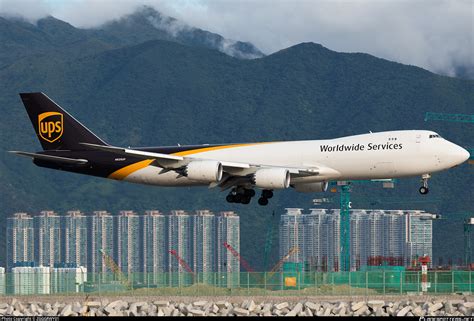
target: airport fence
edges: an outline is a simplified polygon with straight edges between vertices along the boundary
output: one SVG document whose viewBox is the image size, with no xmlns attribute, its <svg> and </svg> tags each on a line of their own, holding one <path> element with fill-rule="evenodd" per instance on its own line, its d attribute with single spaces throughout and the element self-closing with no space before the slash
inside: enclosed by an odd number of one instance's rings
<svg viewBox="0 0 474 321">
<path fill-rule="evenodd" d="M 189 296 L 270 295 L 274 296 L 303 295 L 323 295 L 327 296 L 336 295 L 401 295 L 422 293 L 422 276 L 421 271 L 367 271 L 365 272 L 295 272 L 227 273 L 138 273 L 118 275 L 111 273 L 93 274 L 89 273 L 82 275 L 76 273 L 52 276 L 44 273 L 28 273 L 22 274 L 6 273 L 0 283 L 0 293 L 4 295 L 71 295 L 81 293 L 95 295 L 184 295 Z M 432 271 L 427 274 L 427 294 L 473 293 L 474 288 L 474 271 Z"/>
</svg>

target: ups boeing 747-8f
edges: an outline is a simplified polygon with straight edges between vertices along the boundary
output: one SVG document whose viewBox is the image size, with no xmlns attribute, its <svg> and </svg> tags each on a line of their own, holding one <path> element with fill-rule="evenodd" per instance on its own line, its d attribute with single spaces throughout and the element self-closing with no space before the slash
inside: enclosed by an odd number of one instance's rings
<svg viewBox="0 0 474 321">
<path fill-rule="evenodd" d="M 84 126 L 43 93 L 21 93 L 21 98 L 43 149 L 36 153 L 12 151 L 19 155 L 31 157 L 38 166 L 136 183 L 164 186 L 195 186 L 204 185 L 230 191 L 226 201 L 237 203 L 248 204 L 258 188 L 262 190 L 258 203 L 265 206 L 275 190 L 292 188 L 300 192 L 325 192 L 329 181 L 382 179 L 418 176 L 422 178 L 421 194 L 428 194 L 428 180 L 431 174 L 451 168 L 464 162 L 471 156 L 465 149 L 444 139 L 434 132 L 422 130 L 407 130 L 370 133 L 325 140 L 319 140 L 180 146 L 126 148 L 109 145 Z"/>
</svg>

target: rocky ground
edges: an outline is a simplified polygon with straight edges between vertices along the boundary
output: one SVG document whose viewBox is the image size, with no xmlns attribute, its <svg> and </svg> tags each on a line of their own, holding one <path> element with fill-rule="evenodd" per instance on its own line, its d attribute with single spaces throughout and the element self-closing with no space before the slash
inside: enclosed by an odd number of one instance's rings
<svg viewBox="0 0 474 321">
<path fill-rule="evenodd" d="M 176 316 L 330 316 L 334 315 L 343 316 L 474 316 L 474 297 L 470 296 L 424 297 L 347 298 L 303 297 L 230 297 L 226 298 L 212 297 L 201 298 L 195 297 L 172 297 L 167 299 L 156 297 L 131 298 L 120 297 L 29 297 L 7 298 L 0 299 L 0 316 L 7 316 Z"/>
</svg>

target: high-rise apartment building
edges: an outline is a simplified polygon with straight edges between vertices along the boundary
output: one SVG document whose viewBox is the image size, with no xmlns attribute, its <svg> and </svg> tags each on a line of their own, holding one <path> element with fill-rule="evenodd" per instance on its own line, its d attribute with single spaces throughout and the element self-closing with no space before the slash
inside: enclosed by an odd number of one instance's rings
<svg viewBox="0 0 474 321">
<path fill-rule="evenodd" d="M 116 240 L 117 240 L 116 247 L 117 248 L 116 255 L 117 263 L 122 272 L 127 274 L 130 281 L 135 275 L 138 279 L 141 269 L 140 263 L 141 263 L 140 257 L 142 257 L 140 218 L 138 214 L 133 211 L 121 211 L 117 217 Z"/>
<path fill-rule="evenodd" d="M 88 216 L 88 232 L 89 230 L 88 239 L 88 272 L 90 273 L 93 280 L 96 280 L 100 274 L 102 280 L 110 279 L 113 277 L 112 272 L 107 266 L 103 258 L 101 251 L 102 250 L 110 256 L 113 257 L 114 253 L 114 218 L 108 211 L 95 211 L 92 216 Z"/>
<path fill-rule="evenodd" d="M 166 261 L 168 253 L 166 244 L 167 242 L 167 234 L 166 217 L 160 212 L 156 210 L 145 211 L 145 214 L 142 218 L 142 222 L 143 230 L 142 234 L 143 238 L 143 270 L 146 274 L 145 284 L 153 284 L 159 286 L 164 286 L 164 274 L 167 269 L 167 263 Z"/>
<path fill-rule="evenodd" d="M 355 270 L 368 265 L 400 265 L 409 264 L 411 259 L 425 255 L 432 256 L 432 224 L 433 214 L 419 211 L 352 209 L 350 215 L 350 245 L 351 269 Z M 340 247 L 340 209 L 312 209 L 310 213 L 304 214 L 301 209 L 287 209 L 287 213 L 281 216 L 280 223 L 280 257 L 284 257 L 292 247 L 297 247 L 301 250 L 287 260 L 291 262 L 307 263 L 312 270 L 333 271 L 339 269 Z"/>
<path fill-rule="evenodd" d="M 282 215 L 281 214 L 279 230 L 280 234 L 280 246 L 279 257 L 283 257 L 289 253 L 292 248 L 298 248 L 298 251 L 293 252 L 287 261 L 292 262 L 303 263 L 305 258 L 304 253 L 305 244 L 304 231 L 304 225 L 302 209 L 298 208 L 287 208 L 286 214 Z"/>
<path fill-rule="evenodd" d="M 197 210 L 192 217 L 193 239 L 193 270 L 196 274 L 199 282 L 212 284 L 213 280 L 213 275 L 211 274 L 215 269 L 214 262 L 215 264 L 215 244 L 216 240 L 215 229 L 215 216 L 210 210 Z"/>
<path fill-rule="evenodd" d="M 428 256 L 432 258 L 432 214 L 421 211 L 406 211 L 405 217 L 406 235 L 406 249 L 407 265 L 412 260 L 422 256 Z"/>
<path fill-rule="evenodd" d="M 9 272 L 17 263 L 34 262 L 34 230 L 33 217 L 32 217 L 26 213 L 16 213 L 11 217 L 7 218 L 7 231 L 6 229 L 7 237 L 7 268 Z"/>
<path fill-rule="evenodd" d="M 223 287 L 234 288 L 240 286 L 240 262 L 223 244 L 226 243 L 233 247 L 238 252 L 240 252 L 240 218 L 235 212 L 229 211 L 225 211 L 219 213 L 216 217 L 216 244 L 215 242 L 216 250 L 216 263 L 215 263 L 217 275 L 217 284 Z"/>
<path fill-rule="evenodd" d="M 52 278 L 50 282 L 54 291 L 63 291 L 70 292 L 68 283 L 64 288 L 60 280 L 65 270 L 79 268 L 81 272 L 87 270 L 90 282 L 107 282 L 117 279 L 111 267 L 114 263 L 103 257 L 108 256 L 112 258 L 125 275 L 129 275 L 132 282 L 143 282 L 150 286 L 187 285 L 194 282 L 218 284 L 228 287 L 238 287 L 240 278 L 240 261 L 224 244 L 229 244 L 235 251 L 240 252 L 240 225 L 239 216 L 233 212 L 221 212 L 217 216 L 208 210 L 199 210 L 192 214 L 179 210 L 171 211 L 170 215 L 164 215 L 158 211 L 152 210 L 140 215 L 132 211 L 122 211 L 116 217 L 105 211 L 97 211 L 88 216 L 79 211 L 70 211 L 62 217 L 51 211 L 44 211 L 33 217 L 25 213 L 18 213 L 8 219 L 7 231 L 8 247 L 8 264 L 12 267 L 51 267 Z M 30 276 L 24 273 L 29 269 L 16 269 L 17 273 L 23 273 L 18 280 L 28 282 Z M 303 253 L 303 239 L 296 237 Z M 214 272 L 223 274 L 217 279 Z"/>
<path fill-rule="evenodd" d="M 192 268 L 193 257 L 192 256 L 193 242 L 192 233 L 193 232 L 192 225 L 192 221 L 190 216 L 186 211 L 180 210 L 173 210 L 168 216 L 168 271 L 171 272 L 170 279 L 170 285 L 175 286 L 180 286 L 190 284 L 192 280 L 192 277 L 179 261 L 179 259 L 183 260 L 186 264 Z M 172 250 L 174 254 L 170 253 Z"/>
<path fill-rule="evenodd" d="M 72 264 L 77 267 L 82 266 L 86 267 L 88 262 L 87 253 L 87 248 L 88 242 L 87 233 L 88 235 L 87 217 L 81 211 L 68 211 L 66 215 L 63 218 L 63 262 L 67 264 Z"/>
<path fill-rule="evenodd" d="M 323 271 L 337 269 L 340 255 L 339 251 L 339 212 L 334 210 L 318 209 L 311 209 L 309 214 L 302 215 L 303 220 L 303 230 L 304 238 L 302 252 L 304 259 L 310 266 L 312 270 Z"/>
<path fill-rule="evenodd" d="M 43 211 L 38 215 L 34 217 L 35 241 L 36 245 L 35 260 L 36 265 L 40 266 L 53 267 L 54 264 L 61 263 L 61 217 L 53 211 Z"/>
<path fill-rule="evenodd" d="M 404 227 L 405 218 L 404 217 L 404 211 L 400 210 L 386 210 L 384 217 L 384 245 L 383 252 L 385 257 L 393 258 L 393 264 L 398 265 L 405 265 L 406 261 L 405 255 L 406 251 L 406 230 Z"/>
</svg>

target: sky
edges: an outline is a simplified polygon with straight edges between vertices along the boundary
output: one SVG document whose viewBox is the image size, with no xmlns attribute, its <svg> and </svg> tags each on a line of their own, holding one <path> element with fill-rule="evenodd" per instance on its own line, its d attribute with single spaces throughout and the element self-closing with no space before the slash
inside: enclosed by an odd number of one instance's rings
<svg viewBox="0 0 474 321">
<path fill-rule="evenodd" d="M 315 42 L 335 51 L 350 52 L 363 52 L 398 62 L 419 66 L 437 72 L 454 76 L 455 66 L 469 66 L 474 68 L 474 0 L 290 0 L 35 0 L 0 0 L 0 15 L 21 15 L 32 21 L 47 15 L 52 15 L 77 27 L 95 27 L 105 22 L 132 12 L 140 5 L 149 5 L 167 15 L 172 16 L 190 25 L 204 29 L 234 40 L 250 41 L 267 55 L 277 51 L 302 42 Z"/>
</svg>

